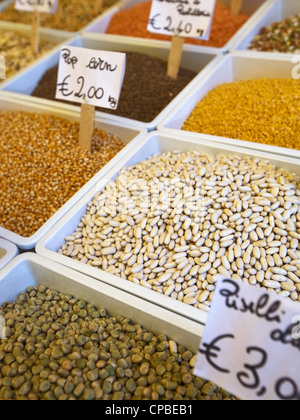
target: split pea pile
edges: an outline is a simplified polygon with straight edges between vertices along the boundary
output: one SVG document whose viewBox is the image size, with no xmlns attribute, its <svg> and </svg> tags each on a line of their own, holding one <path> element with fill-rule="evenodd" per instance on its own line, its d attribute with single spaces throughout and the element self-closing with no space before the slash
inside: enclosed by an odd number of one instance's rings
<svg viewBox="0 0 300 420">
<path fill-rule="evenodd" d="M 261 30 L 260 34 L 255 37 L 252 42 L 249 48 L 251 50 L 263 51 L 268 52 L 273 52 L 296 53 L 300 52 L 300 14 L 289 18 L 279 22 L 275 22 Z"/>
<path fill-rule="evenodd" d="M 163 334 L 157 336 L 122 316 L 113 317 L 107 314 L 106 310 L 75 298 L 41 286 L 27 288 L 26 293 L 21 293 L 14 303 L 4 303 L 0 310 L 0 315 L 6 319 L 5 332 L 7 339 L 0 341 L 0 400 L 139 400 L 143 399 L 158 400 L 236 400 L 233 396 L 210 382 L 206 382 L 192 374 L 196 356 L 184 346 L 176 343 Z"/>
<path fill-rule="evenodd" d="M 220 275 L 246 282 L 257 287 L 261 287 L 300 302 L 300 248 L 299 177 L 274 166 L 271 162 L 245 157 L 219 155 L 215 157 L 195 152 L 169 152 L 154 156 L 136 165 L 122 170 L 117 180 L 108 184 L 104 191 L 99 192 L 87 206 L 87 210 L 75 232 L 66 238 L 66 242 L 58 252 L 92 266 L 198 308 L 208 310 Z"/>
<path fill-rule="evenodd" d="M 197 105 L 182 127 L 183 130 L 254 142 L 300 150 L 300 121 L 298 117 L 300 110 L 300 85 L 297 80 L 289 79 L 273 79 L 265 78 L 263 79 L 249 80 L 223 84 L 218 86 L 207 94 Z"/>
<path fill-rule="evenodd" d="M 6 76 L 7 78 L 11 76 L 17 72 L 23 69 L 27 66 L 32 62 L 45 53 L 49 50 L 55 47 L 54 43 L 47 41 L 41 40 L 40 45 L 40 50 L 38 54 L 34 54 L 32 50 L 31 43 L 31 37 L 20 33 L 8 30 L 0 30 L 0 55 L 4 56 L 6 61 Z"/>
<path fill-rule="evenodd" d="M 35 114 L 20 112 L 0 112 L 0 225 L 5 228 L 24 237 L 30 237 L 115 155 L 124 147 L 123 142 L 102 130 L 96 129 L 94 134 L 92 152 L 78 147 L 79 129 L 79 123 L 48 115 Z"/>
<path fill-rule="evenodd" d="M 41 14 L 41 26 L 43 27 L 57 29 L 72 32 L 77 32 L 101 14 L 104 10 L 115 2 L 111 0 L 95 0 L 91 1 L 81 0 L 59 0 L 56 13 L 52 14 Z M 28 24 L 32 24 L 32 15 L 31 13 L 19 11 L 15 9 L 13 4 L 0 13 L 0 19 L 13 22 Z"/>
</svg>

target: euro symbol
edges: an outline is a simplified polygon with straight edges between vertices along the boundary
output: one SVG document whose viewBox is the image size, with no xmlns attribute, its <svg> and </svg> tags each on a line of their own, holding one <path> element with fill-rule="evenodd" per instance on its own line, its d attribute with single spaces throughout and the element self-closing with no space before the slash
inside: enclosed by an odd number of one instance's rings
<svg viewBox="0 0 300 420">
<path fill-rule="evenodd" d="M 59 92 L 61 92 L 64 97 L 67 97 L 72 95 L 73 94 L 73 90 L 72 92 L 69 92 L 68 84 L 67 80 L 72 76 L 70 75 L 68 76 L 66 76 L 62 83 L 57 84 L 57 87 L 60 87 Z"/>
<path fill-rule="evenodd" d="M 230 373 L 230 371 L 226 369 L 222 368 L 215 363 L 214 363 L 212 359 L 218 359 L 220 353 L 222 349 L 221 348 L 216 346 L 217 343 L 226 339 L 234 339 L 235 337 L 230 334 L 226 334 L 228 335 L 223 335 L 218 337 L 210 344 L 203 343 L 199 351 L 200 354 L 204 354 L 205 355 L 208 362 L 214 369 L 223 373 Z"/>
<path fill-rule="evenodd" d="M 157 27 L 155 26 L 157 18 L 161 15 L 160 13 L 153 16 L 153 17 L 149 19 L 149 25 L 151 25 L 152 26 L 154 30 L 160 31 L 162 29 L 161 27 Z"/>
</svg>

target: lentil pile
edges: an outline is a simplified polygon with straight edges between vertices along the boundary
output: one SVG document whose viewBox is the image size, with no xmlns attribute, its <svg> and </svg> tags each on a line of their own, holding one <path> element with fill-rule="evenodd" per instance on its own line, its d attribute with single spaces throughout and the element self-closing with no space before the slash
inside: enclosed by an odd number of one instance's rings
<svg viewBox="0 0 300 420">
<path fill-rule="evenodd" d="M 21 293 L 14 303 L 4 303 L 0 310 L 0 315 L 6 319 L 5 332 L 7 339 L 0 342 L 0 400 L 78 400 L 136 400 L 147 399 L 158 400 L 162 399 L 173 400 L 235 400 L 232 396 L 212 383 L 193 376 L 192 371 L 195 364 L 196 356 L 184 346 L 170 340 L 163 334 L 157 336 L 122 316 L 111 317 L 106 311 L 84 301 L 41 286 L 27 288 L 26 293 Z"/>
<path fill-rule="evenodd" d="M 220 85 L 211 91 L 199 102 L 190 116 L 183 125 L 182 130 L 190 131 L 272 145 L 276 146 L 296 149 L 300 149 L 300 121 L 298 117 L 300 110 L 300 86 L 297 80 L 289 79 L 273 79 L 266 78 L 262 79 L 241 81 Z"/>
<path fill-rule="evenodd" d="M 0 30 L 0 55 L 4 56 L 6 61 L 6 76 L 7 78 L 11 76 L 17 72 L 23 69 L 49 50 L 55 47 L 54 43 L 47 41 L 41 40 L 40 45 L 40 51 L 38 54 L 34 54 L 32 50 L 31 43 L 31 37 L 13 31 L 7 30 Z"/>
<path fill-rule="evenodd" d="M 31 236 L 118 152 L 125 146 L 119 139 L 97 128 L 94 134 L 92 153 L 77 146 L 79 135 L 79 123 L 52 116 L 26 113 L 22 112 L 0 112 L 0 225 L 11 231 L 26 237 Z"/>
<path fill-rule="evenodd" d="M 141 3 L 128 9 L 118 12 L 114 15 L 107 29 L 106 33 L 111 34 L 152 39 L 164 40 L 170 41 L 172 37 L 163 35 L 151 33 L 147 31 L 147 27 L 151 9 L 152 2 L 146 1 L 148 2 Z M 250 17 L 241 12 L 238 16 L 232 16 L 231 12 L 229 8 L 220 3 L 216 3 L 216 7 L 212 24 L 210 39 L 206 41 L 190 38 L 186 38 L 185 42 L 192 44 L 222 48 L 244 24 Z"/>
<path fill-rule="evenodd" d="M 200 309 L 209 310 L 219 275 L 243 281 L 296 301 L 300 300 L 300 248 L 299 176 L 276 167 L 268 161 L 244 157 L 219 155 L 215 157 L 195 152 L 169 152 L 154 156 L 136 165 L 122 170 L 117 180 L 108 184 L 104 191 L 100 191 L 87 206 L 87 210 L 75 232 L 66 237 L 59 253 L 122 278 Z"/>
<path fill-rule="evenodd" d="M 57 10 L 55 14 L 41 14 L 41 26 L 43 27 L 56 29 L 73 32 L 77 32 L 98 16 L 106 9 L 116 1 L 104 0 L 104 5 L 102 5 L 103 2 L 98 0 L 89 1 L 83 0 L 59 0 Z M 32 24 L 32 15 L 31 13 L 19 11 L 14 9 L 14 5 L 10 5 L 4 11 L 0 13 L 0 19 L 7 21 L 28 24 Z"/>
<path fill-rule="evenodd" d="M 132 52 L 126 52 L 126 70 L 119 102 L 118 109 L 116 110 L 97 108 L 100 111 L 124 117 L 145 122 L 151 122 L 191 81 L 198 73 L 181 68 L 177 80 L 175 80 L 167 76 L 167 63 L 160 59 L 144 54 Z M 45 73 L 32 95 L 37 97 L 55 100 L 58 71 L 58 65 Z M 73 104 L 78 106 L 78 102 Z"/>
<path fill-rule="evenodd" d="M 254 38 L 249 48 L 251 50 L 270 52 L 297 53 L 300 51 L 300 14 L 289 18 L 279 22 L 275 22 L 268 26 L 262 29 L 259 35 Z"/>
</svg>

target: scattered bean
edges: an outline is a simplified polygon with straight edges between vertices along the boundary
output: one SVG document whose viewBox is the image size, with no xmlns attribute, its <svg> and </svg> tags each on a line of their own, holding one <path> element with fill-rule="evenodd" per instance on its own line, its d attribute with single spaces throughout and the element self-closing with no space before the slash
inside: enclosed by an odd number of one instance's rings
<svg viewBox="0 0 300 420">
<path fill-rule="evenodd" d="M 3 111 L 0 115 L 0 164 L 2 176 L 0 178 L 0 225 L 5 228 L 23 236 L 31 236 L 70 198 L 108 162 L 108 161 L 125 146 L 120 140 L 104 131 L 96 129 L 94 135 L 92 153 L 78 147 L 79 129 L 79 123 L 52 116 L 39 114 L 31 114 L 23 112 Z M 74 243 L 74 247 L 69 247 L 67 251 L 71 255 L 79 255 L 79 250 Z M 89 247 L 86 251 L 91 251 Z"/>
<path fill-rule="evenodd" d="M 164 334 L 157 336 L 122 316 L 109 316 L 105 310 L 43 286 L 28 287 L 25 293 L 21 293 L 13 303 L 5 302 L 0 309 L 0 314 L 6 321 L 15 320 L 11 337 L 0 341 L 0 400 L 59 400 L 144 399 L 176 399 L 176 395 L 180 394 L 181 398 L 199 400 L 208 395 L 207 389 L 214 389 L 210 394 L 210 399 L 237 399 L 214 385 L 194 376 L 192 372 L 196 356 L 185 347 L 171 340 Z M 81 305 L 87 310 L 86 318 L 73 319 L 73 314 L 77 313 Z M 25 329 L 29 325 L 39 325 L 41 330 L 36 336 Z M 56 312 L 61 312 L 55 321 L 57 328 L 53 329 L 53 319 Z M 39 311 L 34 310 L 31 315 L 26 315 L 26 311 L 38 307 Z M 33 352 L 27 353 L 29 342 L 33 347 Z M 23 331 L 24 340 L 19 341 L 20 331 Z M 50 326 L 46 333 L 41 329 L 46 325 Z M 67 354 L 62 350 L 64 346 L 69 346 Z M 97 312 L 99 317 L 91 316 Z"/>
</svg>

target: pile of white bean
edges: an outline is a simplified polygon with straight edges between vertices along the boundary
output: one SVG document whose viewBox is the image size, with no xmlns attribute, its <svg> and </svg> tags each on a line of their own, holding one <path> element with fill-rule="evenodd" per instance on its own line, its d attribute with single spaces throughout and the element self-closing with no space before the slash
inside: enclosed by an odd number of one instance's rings
<svg viewBox="0 0 300 420">
<path fill-rule="evenodd" d="M 70 257 L 198 308 L 208 310 L 220 275 L 247 282 L 257 287 L 263 287 L 295 301 L 300 301 L 300 248 L 299 177 L 266 161 L 244 157 L 219 155 L 215 157 L 194 152 L 171 152 L 155 156 L 139 164 L 122 170 L 118 179 L 107 184 L 105 190 L 98 193 L 87 207 L 87 212 L 75 232 L 68 237 L 59 252 Z"/>
</svg>

